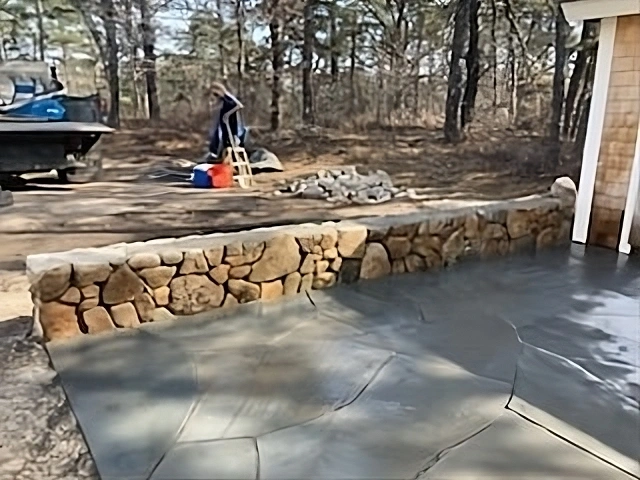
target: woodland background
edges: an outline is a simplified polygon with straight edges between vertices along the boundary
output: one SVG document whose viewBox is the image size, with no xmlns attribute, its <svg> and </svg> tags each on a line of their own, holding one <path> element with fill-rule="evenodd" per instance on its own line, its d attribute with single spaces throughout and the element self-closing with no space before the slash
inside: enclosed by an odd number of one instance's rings
<svg viewBox="0 0 640 480">
<path fill-rule="evenodd" d="M 584 142 L 595 63 L 598 23 L 568 25 L 556 0 L 0 0 L 0 61 L 25 57 L 54 63 L 71 92 L 83 95 L 97 90 L 107 99 L 110 125 L 119 126 L 122 119 L 147 119 L 156 123 L 209 125 L 211 83 L 222 80 L 246 104 L 248 122 L 274 131 L 308 125 L 357 131 L 380 127 L 417 126 L 442 128 L 446 142 L 461 142 L 473 126 L 536 132 L 554 144 L 570 142 L 580 150 Z"/>
</svg>

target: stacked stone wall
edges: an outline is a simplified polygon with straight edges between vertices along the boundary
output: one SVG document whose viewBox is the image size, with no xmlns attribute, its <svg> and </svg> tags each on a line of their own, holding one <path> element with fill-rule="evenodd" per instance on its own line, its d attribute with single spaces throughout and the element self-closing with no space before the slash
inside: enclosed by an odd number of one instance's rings
<svg viewBox="0 0 640 480">
<path fill-rule="evenodd" d="M 144 323 L 257 301 L 269 301 L 302 293 L 309 290 L 330 288 L 338 283 L 349 283 L 400 274 L 436 270 L 450 266 L 468 257 L 493 257 L 569 243 L 573 207 L 556 198 L 542 197 L 532 200 L 505 202 L 487 207 L 446 212 L 426 212 L 420 215 L 367 219 L 358 222 L 330 223 L 250 231 L 237 234 L 195 237 L 29 257 L 28 262 L 37 317 L 46 340 L 59 340 L 76 336 L 137 327 Z"/>
</svg>

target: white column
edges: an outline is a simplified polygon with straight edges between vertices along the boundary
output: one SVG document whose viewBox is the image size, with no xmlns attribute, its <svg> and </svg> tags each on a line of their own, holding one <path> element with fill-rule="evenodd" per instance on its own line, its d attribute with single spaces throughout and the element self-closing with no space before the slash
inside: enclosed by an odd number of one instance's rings
<svg viewBox="0 0 640 480">
<path fill-rule="evenodd" d="M 610 79 L 617 23 L 616 17 L 602 19 L 601 23 L 594 84 L 587 130 L 587 134 L 583 156 L 573 232 L 573 241 L 583 244 L 587 242 L 589 223 L 594 193 L 598 160 L 603 132 Z"/>
<path fill-rule="evenodd" d="M 634 218 L 640 211 L 637 211 L 640 207 L 638 202 L 640 186 L 640 123 L 639 121 L 638 134 L 636 142 L 635 153 L 630 176 L 622 227 L 619 247 L 618 249 L 621 253 L 629 254 L 631 250 L 631 246 L 629 240 Z"/>
</svg>

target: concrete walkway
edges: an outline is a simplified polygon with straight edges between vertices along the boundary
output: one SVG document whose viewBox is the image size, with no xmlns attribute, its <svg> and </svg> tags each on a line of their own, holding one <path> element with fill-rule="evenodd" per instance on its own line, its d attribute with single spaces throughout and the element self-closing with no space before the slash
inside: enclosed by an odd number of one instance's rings
<svg viewBox="0 0 640 480">
<path fill-rule="evenodd" d="M 575 246 L 572 252 L 561 250 L 540 255 L 464 264 L 439 274 L 408 275 L 300 296 L 288 303 L 258 304 L 143 327 L 138 330 L 50 345 L 50 352 L 103 479 L 276 479 L 508 479 L 539 478 L 624 479 L 639 475 L 640 441 L 640 262 L 593 248 L 585 255 Z"/>
</svg>

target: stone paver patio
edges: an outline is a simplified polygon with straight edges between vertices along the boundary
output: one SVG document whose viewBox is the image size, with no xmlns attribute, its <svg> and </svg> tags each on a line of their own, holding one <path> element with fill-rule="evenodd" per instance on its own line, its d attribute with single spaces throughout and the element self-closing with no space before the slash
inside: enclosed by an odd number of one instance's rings
<svg viewBox="0 0 640 480">
<path fill-rule="evenodd" d="M 536 255 L 462 264 L 439 274 L 406 275 L 303 295 L 277 303 L 254 304 L 105 335 L 83 337 L 47 346 L 103 479 L 116 479 L 402 479 L 543 478 L 622 479 L 640 475 L 640 264 L 637 258 L 619 257 L 613 252 L 573 247 Z"/>
</svg>

